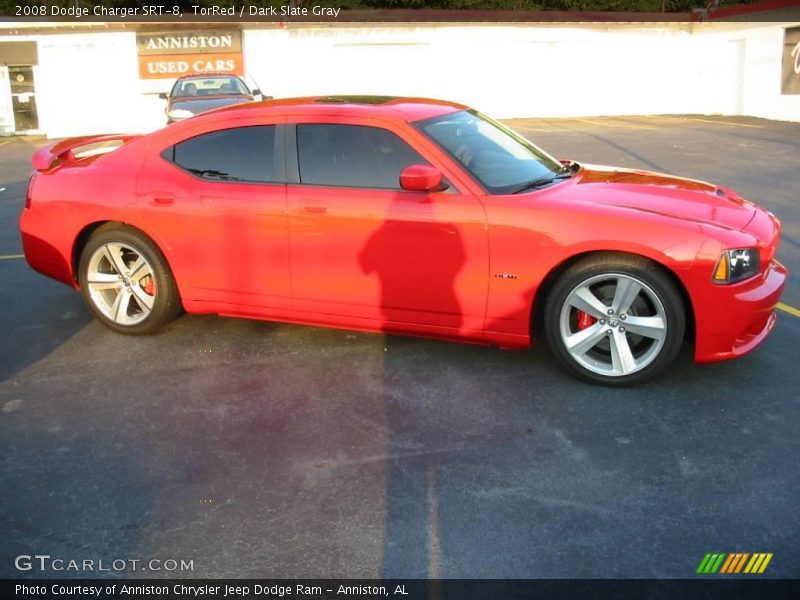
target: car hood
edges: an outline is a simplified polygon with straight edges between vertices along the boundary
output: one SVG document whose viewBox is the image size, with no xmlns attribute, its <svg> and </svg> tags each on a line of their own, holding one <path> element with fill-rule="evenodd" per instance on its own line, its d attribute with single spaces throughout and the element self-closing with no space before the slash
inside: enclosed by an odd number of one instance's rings
<svg viewBox="0 0 800 600">
<path fill-rule="evenodd" d="M 660 214 L 679 219 L 712 224 L 732 229 L 740 230 L 748 224 L 755 214 L 756 206 L 728 189 L 701 181 L 681 178 L 665 174 L 636 170 L 589 165 L 583 165 L 579 173 L 575 176 L 572 188 L 579 199 L 636 210 Z"/>
<path fill-rule="evenodd" d="M 230 105 L 249 102 L 254 99 L 250 96 L 245 96 L 238 95 L 234 96 L 219 96 L 195 98 L 183 98 L 171 100 L 168 106 L 168 110 L 179 110 L 177 109 L 187 110 L 195 114 L 206 112 L 218 108 Z"/>
</svg>

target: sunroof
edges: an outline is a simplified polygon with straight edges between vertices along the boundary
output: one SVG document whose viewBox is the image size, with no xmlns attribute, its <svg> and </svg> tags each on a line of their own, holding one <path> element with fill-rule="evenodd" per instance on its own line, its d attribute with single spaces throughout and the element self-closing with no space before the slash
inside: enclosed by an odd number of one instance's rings
<svg viewBox="0 0 800 600">
<path fill-rule="evenodd" d="M 316 99 L 315 102 L 320 103 L 345 103 L 368 104 L 384 104 L 392 101 L 398 99 L 398 97 L 392 96 L 360 95 L 339 95 L 337 96 L 330 96 Z"/>
</svg>

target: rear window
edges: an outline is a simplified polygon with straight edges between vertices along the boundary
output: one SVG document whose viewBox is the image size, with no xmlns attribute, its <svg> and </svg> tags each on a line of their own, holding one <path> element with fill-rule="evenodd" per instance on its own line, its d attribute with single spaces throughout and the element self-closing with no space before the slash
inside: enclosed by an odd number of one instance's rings
<svg viewBox="0 0 800 600">
<path fill-rule="evenodd" d="M 275 136 L 276 127 L 273 125 L 244 127 L 214 131 L 191 138 L 177 144 L 173 147 L 171 159 L 176 164 L 192 174 L 204 179 L 216 181 L 269 182 L 280 182 L 279 172 L 276 167 Z"/>
</svg>

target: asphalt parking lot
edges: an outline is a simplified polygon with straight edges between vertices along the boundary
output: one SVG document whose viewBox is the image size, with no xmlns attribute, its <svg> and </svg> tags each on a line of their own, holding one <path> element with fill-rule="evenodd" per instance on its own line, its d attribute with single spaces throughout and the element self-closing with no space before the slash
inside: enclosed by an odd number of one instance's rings
<svg viewBox="0 0 800 600">
<path fill-rule="evenodd" d="M 766 577 L 800 577 L 800 378 L 797 367 L 800 295 L 800 126 L 743 117 L 667 117 L 513 120 L 508 123 L 560 158 L 662 171 L 725 184 L 776 213 L 785 225 L 779 258 L 793 271 L 776 328 L 765 344 L 746 358 L 716 365 L 694 366 L 688 345 L 668 375 L 638 389 L 612 390 L 579 383 L 559 367 L 542 346 L 530 352 L 514 352 L 443 342 L 212 317 L 184 316 L 156 337 L 132 338 L 114 334 L 90 318 L 79 294 L 30 270 L 22 259 L 17 227 L 33 150 L 44 140 L 0 138 L 0 488 L 0 577 L 40 576 L 14 569 L 16 555 L 37 553 L 70 559 L 192 559 L 194 572 L 136 573 L 149 576 L 252 577 L 487 577 L 498 578 L 691 577 L 707 552 L 773 552 Z"/>
</svg>

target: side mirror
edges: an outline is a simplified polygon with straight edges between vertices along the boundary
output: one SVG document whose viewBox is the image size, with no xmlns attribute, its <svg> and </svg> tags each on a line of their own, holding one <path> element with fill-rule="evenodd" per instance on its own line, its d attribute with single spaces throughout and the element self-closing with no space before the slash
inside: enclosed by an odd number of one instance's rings
<svg viewBox="0 0 800 600">
<path fill-rule="evenodd" d="M 447 186 L 443 184 L 441 171 L 430 165 L 419 164 L 406 167 L 400 174 L 400 184 L 402 189 L 407 191 L 422 192 L 436 192 L 446 190 Z"/>
<path fill-rule="evenodd" d="M 251 93 L 252 96 L 257 96 L 262 95 L 262 93 L 260 89 L 253 89 Z"/>
<path fill-rule="evenodd" d="M 168 94 L 166 93 L 161 93 L 158 95 L 159 99 L 166 100 L 168 100 Z"/>
</svg>

